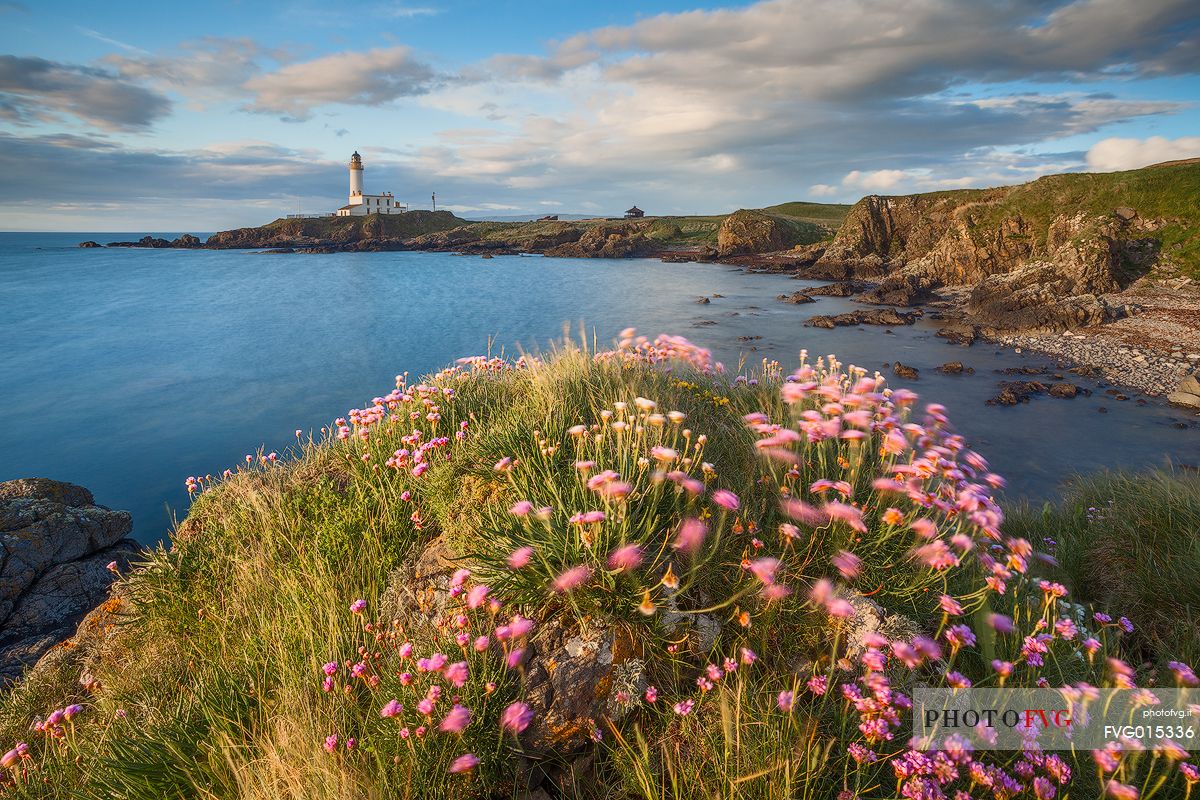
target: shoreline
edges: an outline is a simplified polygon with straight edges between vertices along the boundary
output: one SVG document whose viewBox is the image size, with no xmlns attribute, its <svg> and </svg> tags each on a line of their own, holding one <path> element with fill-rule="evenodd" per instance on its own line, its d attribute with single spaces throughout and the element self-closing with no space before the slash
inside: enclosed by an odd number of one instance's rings
<svg viewBox="0 0 1200 800">
<path fill-rule="evenodd" d="M 1063 369 L 1078 368 L 1093 371 L 1107 383 L 1147 397 L 1164 401 L 1187 376 L 1200 371 L 1200 287 L 1188 279 L 1155 283 L 1145 277 L 1124 291 L 1102 296 L 1102 300 L 1135 308 L 1137 313 L 1098 325 L 1078 327 L 1060 332 L 1002 331 L 974 325 L 965 308 L 965 287 L 951 286 L 932 291 L 933 299 L 906 307 L 923 310 L 927 316 L 973 331 L 972 337 L 1019 352 L 1035 352 L 1062 362 Z M 864 299 L 867 292 L 878 287 L 881 277 L 857 278 L 852 265 L 846 265 L 844 275 L 813 269 L 813 254 L 795 250 L 721 256 L 705 249 L 668 247 L 654 251 L 613 257 L 623 259 L 651 259 L 674 264 L 697 263 L 718 264 L 750 274 L 787 274 L 798 280 L 866 285 L 848 296 L 866 307 L 886 308 L 892 305 Z M 262 255 L 323 254 L 338 252 L 364 252 L 344 246 L 296 242 L 294 247 L 246 248 L 215 247 L 190 238 L 184 242 L 120 242 L 101 247 L 225 250 L 242 249 Z M 370 248 L 367 252 L 446 252 L 465 257 L 479 257 L 550 255 L 539 251 L 518 252 L 502 248 L 396 245 Z M 1171 404 L 1184 413 L 1200 414 L 1198 410 Z M 585 259 L 590 256 L 555 254 L 559 257 Z"/>
</svg>

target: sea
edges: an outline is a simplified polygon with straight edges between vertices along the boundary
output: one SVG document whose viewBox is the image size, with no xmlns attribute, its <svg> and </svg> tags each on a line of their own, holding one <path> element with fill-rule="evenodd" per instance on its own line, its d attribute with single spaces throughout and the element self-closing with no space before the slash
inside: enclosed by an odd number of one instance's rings
<svg viewBox="0 0 1200 800">
<path fill-rule="evenodd" d="M 889 374 L 890 384 L 919 390 L 923 401 L 943 403 L 958 430 L 1010 481 L 1005 497 L 1037 504 L 1054 500 L 1072 473 L 1195 462 L 1200 452 L 1200 428 L 1181 411 L 1159 402 L 1117 401 L 1094 381 L 1067 376 L 1094 393 L 1071 400 L 1040 397 L 1016 407 L 987 406 L 1006 368 L 1050 364 L 1049 358 L 1006 350 L 982 341 L 967 349 L 935 337 L 936 322 L 895 327 L 807 328 L 805 318 L 859 308 L 851 298 L 819 298 L 816 304 L 792 305 L 776 299 L 809 283 L 715 264 L 668 264 L 653 260 L 560 259 L 537 256 L 470 257 L 443 253 L 266 254 L 248 251 L 79 249 L 78 242 L 135 239 L 144 234 L 81 233 L 0 233 L 0 481 L 37 475 L 87 486 L 101 505 L 133 512 L 135 538 L 148 545 L 168 539 L 173 522 L 187 515 L 186 477 L 220 472 L 261 451 L 286 451 L 298 430 L 313 431 L 392 388 L 396 374 L 419 375 L 437 370 L 463 355 L 541 352 L 567 334 L 609 344 L 623 328 L 681 335 L 713 350 L 732 372 L 768 357 L 794 368 L 801 348 Z M 921 370 L 915 382 L 894 378 L 883 366 L 898 360 Z M 934 368 L 956 359 L 975 370 L 974 375 L 941 375 Z M 154 234 L 173 240 L 178 231 Z"/>
</svg>

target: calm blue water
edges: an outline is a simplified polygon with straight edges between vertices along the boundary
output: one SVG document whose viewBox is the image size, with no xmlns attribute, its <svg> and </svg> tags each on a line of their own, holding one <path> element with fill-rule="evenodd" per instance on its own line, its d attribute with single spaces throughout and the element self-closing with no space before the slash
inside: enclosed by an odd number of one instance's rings
<svg viewBox="0 0 1200 800">
<path fill-rule="evenodd" d="M 1180 413 L 1161 405 L 1138 407 L 1097 395 L 1070 401 L 1042 398 L 1016 408 L 988 408 L 983 401 L 996 391 L 994 369 L 1045 361 L 980 345 L 964 350 L 934 337 L 932 323 L 897 329 L 889 336 L 881 328 L 820 330 L 801 327 L 805 317 L 855 308 L 853 301 L 822 297 L 816 305 L 791 306 L 774 298 L 800 285 L 786 276 L 749 275 L 719 265 L 673 265 L 647 260 L 576 260 L 529 257 L 478 258 L 426 253 L 275 255 L 234 252 L 77 249 L 77 241 L 138 238 L 119 234 L 0 234 L 0 480 L 43 475 L 92 488 L 100 504 L 133 511 L 137 538 L 148 543 L 164 537 L 172 514 L 186 514 L 185 476 L 220 471 L 260 448 L 282 450 L 294 441 L 295 429 L 312 429 L 390 389 L 398 371 L 431 372 L 459 356 L 507 347 L 537 348 L 585 322 L 606 343 L 628 324 L 647 334 L 679 333 L 713 349 L 729 364 L 771 356 L 792 367 L 800 347 L 872 368 L 898 359 L 922 369 L 914 388 L 947 406 L 958 427 L 1011 481 L 1009 496 L 1052 497 L 1059 479 L 1070 471 L 1193 460 L 1200 447 L 1200 429 L 1175 430 Z M 948 360 L 961 360 L 978 370 L 975 376 L 940 376 L 931 369 Z M 725 295 L 703 306 L 695 299 L 715 293 Z M 761 341 L 741 342 L 739 336 L 762 336 Z"/>
</svg>

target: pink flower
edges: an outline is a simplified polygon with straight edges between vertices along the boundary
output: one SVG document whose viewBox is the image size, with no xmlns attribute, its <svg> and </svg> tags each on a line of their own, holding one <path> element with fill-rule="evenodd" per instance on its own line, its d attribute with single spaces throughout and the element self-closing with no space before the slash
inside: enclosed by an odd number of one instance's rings
<svg viewBox="0 0 1200 800">
<path fill-rule="evenodd" d="M 1118 782 L 1115 780 L 1110 779 L 1105 787 L 1105 795 L 1116 800 L 1136 800 L 1139 796 L 1139 792 L 1136 787 Z"/>
<path fill-rule="evenodd" d="M 532 547 L 525 546 L 519 548 L 511 553 L 508 558 L 508 564 L 510 568 L 515 570 L 520 569 L 528 564 L 534 551 Z"/>
<path fill-rule="evenodd" d="M 577 587 L 586 581 L 590 575 L 590 569 L 584 565 L 578 565 L 567 570 L 560 574 L 553 582 L 553 588 L 556 592 L 563 593 L 567 592 Z"/>
<path fill-rule="evenodd" d="M 383 718 L 393 718 L 399 715 L 403 711 L 403 706 L 395 699 L 391 699 L 381 710 L 379 715 Z"/>
<path fill-rule="evenodd" d="M 488 649 L 490 642 L 489 636 L 485 635 L 480 635 L 473 641 L 473 648 L 478 652 L 483 652 Z"/>
<path fill-rule="evenodd" d="M 488 586 L 480 584 L 472 587 L 467 594 L 467 604 L 470 609 L 477 609 L 483 604 L 490 590 Z"/>
<path fill-rule="evenodd" d="M 455 704 L 442 720 L 439 726 L 439 731 L 451 733 L 461 733 L 471 721 L 471 713 L 466 707 Z"/>
<path fill-rule="evenodd" d="M 338 669 L 338 662 L 329 662 L 323 665 L 322 670 L 326 676 L 330 676 L 334 675 Z"/>
<path fill-rule="evenodd" d="M 529 726 L 535 715 L 528 705 L 522 702 L 515 702 L 506 707 L 501 717 L 501 725 L 502 729 L 510 731 L 515 734 L 519 734 Z"/>
<path fill-rule="evenodd" d="M 939 606 L 944 613 L 954 616 L 960 615 L 964 612 L 961 605 L 956 599 L 947 595 L 942 595 L 939 600 Z"/>
<path fill-rule="evenodd" d="M 625 571 L 633 569 L 640 565 L 642 558 L 642 550 L 638 545 L 628 544 L 614 551 L 610 556 L 608 560 L 608 565 L 610 569 Z"/>
<path fill-rule="evenodd" d="M 509 511 L 513 516 L 524 517 L 533 511 L 534 507 L 532 503 L 526 500 L 522 500 L 515 503 L 510 507 Z"/>
<path fill-rule="evenodd" d="M 862 562 L 860 558 L 852 553 L 842 550 L 832 558 L 832 563 L 846 579 L 853 579 L 859 574 Z"/>
<path fill-rule="evenodd" d="M 752 573 L 765 585 L 769 585 L 775 583 L 775 574 L 780 565 L 779 559 L 767 557 L 766 558 L 758 559 L 750 563 L 749 568 Z"/>
<path fill-rule="evenodd" d="M 742 665 L 751 665 L 756 661 L 758 657 L 750 648 L 742 647 L 740 651 L 740 657 Z"/>
<path fill-rule="evenodd" d="M 506 661 L 506 666 L 510 669 L 516 669 L 520 664 L 524 654 L 524 648 L 514 648 L 507 654 Z"/>
<path fill-rule="evenodd" d="M 458 757 L 451 765 L 448 770 L 451 773 L 461 773 L 469 771 L 476 767 L 479 763 L 479 759 L 474 755 L 469 752 Z"/>
<path fill-rule="evenodd" d="M 854 530 L 865 533 L 868 529 L 862 520 L 862 512 L 856 507 L 836 501 L 830 501 L 822 506 L 821 511 L 830 518 L 844 522 Z"/>
<path fill-rule="evenodd" d="M 938 531 L 936 524 L 930 520 L 923 518 L 914 519 L 909 525 L 921 538 L 930 539 L 936 538 Z"/>
<path fill-rule="evenodd" d="M 686 716 L 691 713 L 695 706 L 695 701 L 691 699 L 686 699 L 674 705 L 673 709 L 676 714 L 680 716 Z"/>
<path fill-rule="evenodd" d="M 464 686 L 469 676 L 469 668 L 466 661 L 461 661 L 450 665 L 443 672 L 444 677 L 456 687 L 460 688 Z"/>
<path fill-rule="evenodd" d="M 331 734 L 325 738 L 324 745 L 324 749 L 329 753 L 334 753 L 337 749 L 339 738 L 337 734 Z"/>
<path fill-rule="evenodd" d="M 658 689 L 652 685 L 647 687 L 644 696 L 647 703 L 653 704 L 658 699 Z"/>
<path fill-rule="evenodd" d="M 788 499 L 781 502 L 781 510 L 789 517 L 810 527 L 818 527 L 825 524 L 827 516 L 824 512 L 799 500 Z"/>
<path fill-rule="evenodd" d="M 351 603 L 349 607 L 350 611 L 355 614 L 362 614 L 368 605 L 364 599 L 358 599 Z"/>
<path fill-rule="evenodd" d="M 740 502 L 737 496 L 733 493 L 724 489 L 713 492 L 712 501 L 719 506 L 730 511 L 736 511 L 740 506 Z"/>
<path fill-rule="evenodd" d="M 512 638 L 519 639 L 525 636 L 534 629 L 534 623 L 532 620 L 516 615 L 512 620 L 509 626 Z"/>
<path fill-rule="evenodd" d="M 846 619 L 856 616 L 856 612 L 852 603 L 842 598 L 833 598 L 827 605 L 827 610 L 831 617 Z"/>
<path fill-rule="evenodd" d="M 777 697 L 776 703 L 779 710 L 787 713 L 792 710 L 794 699 L 794 693 L 791 691 L 781 691 Z"/>
<path fill-rule="evenodd" d="M 679 550 L 693 556 L 701 547 L 706 536 L 706 524 L 699 519 L 689 518 L 682 522 L 674 547 Z"/>
</svg>

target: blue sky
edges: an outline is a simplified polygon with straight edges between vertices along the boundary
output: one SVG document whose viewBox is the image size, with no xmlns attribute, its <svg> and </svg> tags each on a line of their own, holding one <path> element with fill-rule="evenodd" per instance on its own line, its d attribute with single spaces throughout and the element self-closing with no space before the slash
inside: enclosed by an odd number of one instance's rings
<svg viewBox="0 0 1200 800">
<path fill-rule="evenodd" d="M 738 3 L 630 2 L 412 2 L 26 3 L 0 1 L 0 229 L 207 230 L 262 223 L 288 211 L 327 211 L 345 202 L 347 156 L 355 149 L 365 156 L 367 191 L 389 191 L 419 208 L 436 190 L 440 204 L 466 216 L 618 212 L 635 203 L 653 213 L 713 213 L 798 199 L 852 202 L 860 196 L 1019 182 L 1057 171 L 1125 169 L 1200 153 L 1200 12 L 1193 0 L 994 0 L 768 0 Z"/>
</svg>

